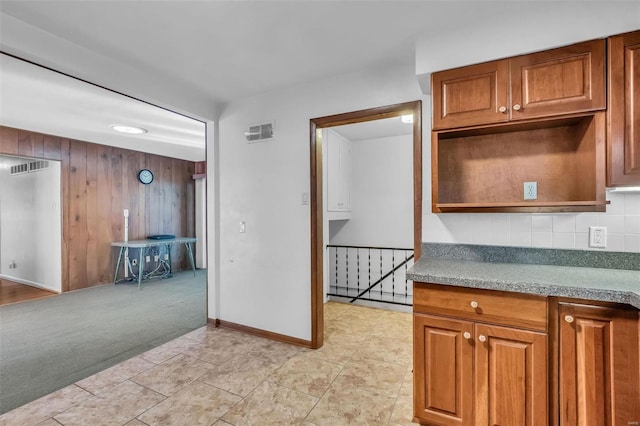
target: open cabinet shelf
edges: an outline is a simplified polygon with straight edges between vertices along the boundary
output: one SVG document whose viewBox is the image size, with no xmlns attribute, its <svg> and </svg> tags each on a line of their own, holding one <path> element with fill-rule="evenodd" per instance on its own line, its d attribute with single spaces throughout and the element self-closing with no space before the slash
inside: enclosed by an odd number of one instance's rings
<svg viewBox="0 0 640 426">
<path fill-rule="evenodd" d="M 605 113 L 593 113 L 583 116 L 561 119 L 450 131 L 433 132 L 432 151 L 432 170 L 433 212 L 503 211 L 508 212 L 564 212 L 605 211 Z M 523 197 L 524 182 L 537 182 L 537 200 L 525 201 Z"/>
</svg>

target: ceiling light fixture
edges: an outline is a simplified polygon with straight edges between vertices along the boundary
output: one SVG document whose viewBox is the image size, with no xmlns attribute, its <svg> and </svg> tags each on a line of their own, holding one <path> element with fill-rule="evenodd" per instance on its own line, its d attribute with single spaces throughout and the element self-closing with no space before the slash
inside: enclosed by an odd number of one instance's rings
<svg viewBox="0 0 640 426">
<path fill-rule="evenodd" d="M 413 114 L 409 114 L 405 115 L 402 115 L 401 117 L 401 121 L 404 123 L 409 124 L 413 123 Z"/>
<path fill-rule="evenodd" d="M 116 131 L 121 133 L 132 134 L 144 134 L 148 132 L 146 129 L 140 127 L 118 124 L 112 124 L 114 125 L 110 125 L 110 128 Z"/>
</svg>

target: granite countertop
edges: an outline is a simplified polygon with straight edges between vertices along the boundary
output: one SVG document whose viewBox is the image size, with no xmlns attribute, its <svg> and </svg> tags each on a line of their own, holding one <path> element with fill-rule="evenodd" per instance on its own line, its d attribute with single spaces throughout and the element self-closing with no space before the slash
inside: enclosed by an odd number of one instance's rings
<svg viewBox="0 0 640 426">
<path fill-rule="evenodd" d="M 476 256 L 482 246 L 473 249 L 473 254 L 468 252 L 469 246 L 464 246 L 464 250 L 451 255 L 451 246 L 445 247 L 449 253 L 443 255 L 440 244 L 434 251 L 432 245 L 423 250 L 423 255 L 407 273 L 407 277 L 414 281 L 474 288 L 507 291 L 548 296 L 556 296 L 628 304 L 640 309 L 640 271 L 633 269 L 621 269 L 601 267 L 592 267 L 523 263 L 515 263 L 512 258 L 504 258 L 493 256 L 490 261 L 482 260 L 484 256 Z M 508 249 L 501 248 L 506 252 L 512 252 Z M 488 248 L 495 252 L 496 248 Z"/>
</svg>

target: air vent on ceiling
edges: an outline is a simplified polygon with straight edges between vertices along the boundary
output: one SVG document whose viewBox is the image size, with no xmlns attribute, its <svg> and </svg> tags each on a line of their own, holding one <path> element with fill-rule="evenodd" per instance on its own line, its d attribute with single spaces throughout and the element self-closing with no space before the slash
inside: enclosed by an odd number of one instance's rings
<svg viewBox="0 0 640 426">
<path fill-rule="evenodd" d="M 270 122 L 268 123 L 254 125 L 250 126 L 248 131 L 244 133 L 246 138 L 249 143 L 260 142 L 273 139 L 274 135 L 274 122 Z"/>
<path fill-rule="evenodd" d="M 49 167 L 49 161 L 43 160 L 35 160 L 37 161 L 28 162 L 11 166 L 10 171 L 10 175 L 17 175 L 27 173 L 34 172 L 45 169 Z"/>
</svg>

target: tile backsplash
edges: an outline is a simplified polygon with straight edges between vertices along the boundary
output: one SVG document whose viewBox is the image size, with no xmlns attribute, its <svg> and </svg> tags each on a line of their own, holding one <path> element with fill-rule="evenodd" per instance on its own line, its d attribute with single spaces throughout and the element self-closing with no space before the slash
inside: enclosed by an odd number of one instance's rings
<svg viewBox="0 0 640 426">
<path fill-rule="evenodd" d="M 635 252 L 640 252 L 640 193 L 615 193 L 607 192 L 607 198 L 610 202 L 605 213 L 555 213 L 551 214 L 503 213 L 458 213 L 426 214 L 423 219 L 423 242 L 457 243 L 554 248 Z M 607 245 L 605 249 L 588 247 L 590 226 L 603 226 L 607 228 Z"/>
</svg>

